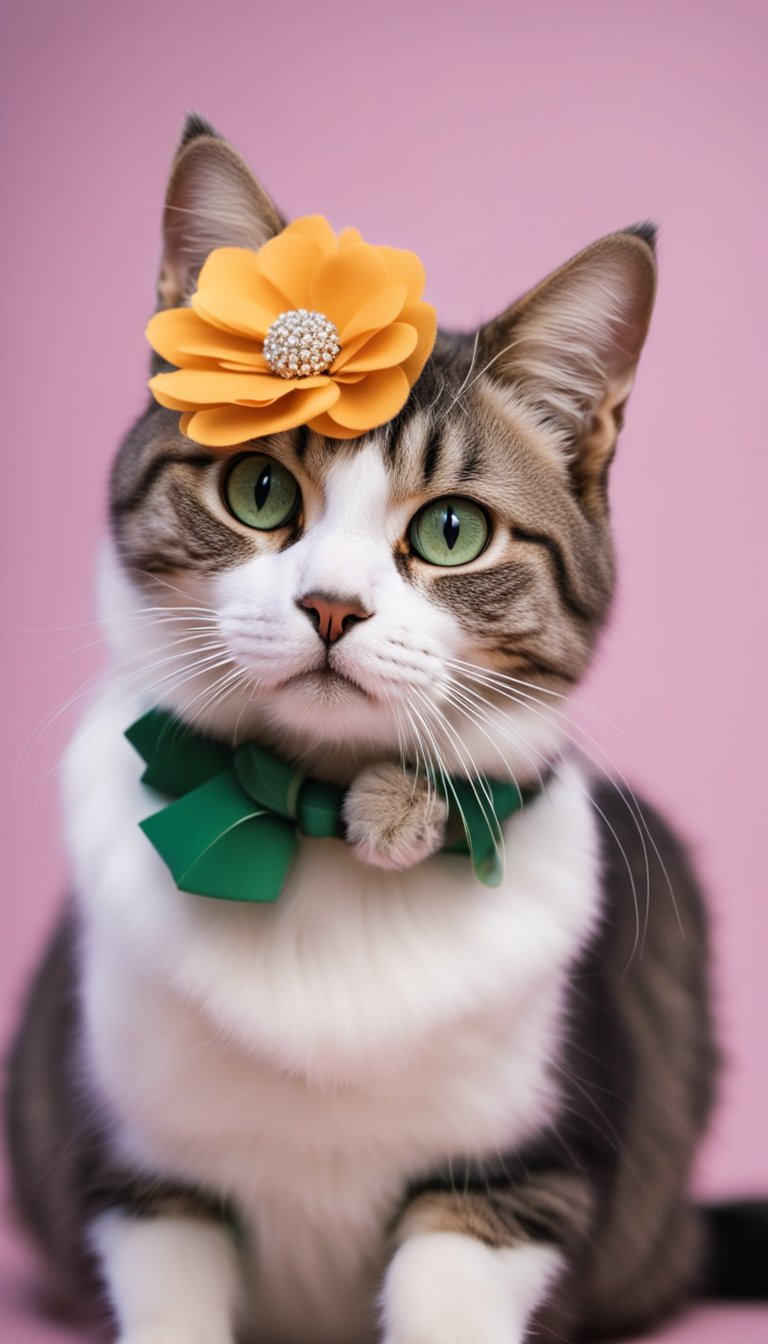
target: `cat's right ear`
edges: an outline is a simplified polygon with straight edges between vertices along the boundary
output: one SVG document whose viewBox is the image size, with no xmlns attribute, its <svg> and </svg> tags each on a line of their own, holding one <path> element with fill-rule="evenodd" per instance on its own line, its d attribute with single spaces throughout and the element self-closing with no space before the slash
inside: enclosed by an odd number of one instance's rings
<svg viewBox="0 0 768 1344">
<path fill-rule="evenodd" d="M 181 306 L 193 291 L 197 275 L 208 254 L 215 248 L 229 246 L 258 249 L 285 226 L 285 221 L 245 161 L 232 146 L 201 118 L 194 114 L 188 116 L 173 164 L 166 196 L 163 224 L 163 255 L 158 284 L 158 308 Z"/>
<path fill-rule="evenodd" d="M 644 222 L 602 238 L 571 259 L 480 331 L 477 357 L 491 380 L 513 389 L 556 438 L 584 507 L 604 517 L 606 478 L 650 320 L 656 287 L 655 226 Z"/>
</svg>

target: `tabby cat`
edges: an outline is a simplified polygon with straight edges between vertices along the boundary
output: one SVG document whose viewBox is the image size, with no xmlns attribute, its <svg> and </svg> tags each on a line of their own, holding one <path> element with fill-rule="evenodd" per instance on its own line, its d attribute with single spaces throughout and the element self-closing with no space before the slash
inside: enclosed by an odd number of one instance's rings
<svg viewBox="0 0 768 1344">
<path fill-rule="evenodd" d="M 691 1162 L 711 1105 L 715 1059 L 708 1003 L 706 933 L 699 892 L 683 851 L 663 820 L 571 749 L 562 704 L 584 675 L 610 607 L 614 574 L 606 478 L 655 299 L 654 229 L 645 223 L 598 240 L 475 334 L 442 334 L 403 411 L 383 427 L 349 442 L 297 428 L 215 454 L 181 436 L 177 414 L 152 402 L 122 443 L 111 478 L 111 541 L 100 566 L 101 605 L 113 664 L 65 759 L 64 796 L 74 893 L 31 992 L 12 1060 L 9 1118 L 17 1210 L 45 1254 L 58 1295 L 96 1321 L 109 1309 L 123 1344 L 512 1344 L 523 1339 L 588 1340 L 646 1327 L 695 1292 L 706 1267 L 702 1216 L 685 1194 Z M 220 745 L 254 741 L 343 792 L 343 835 L 303 839 L 283 893 L 274 905 L 214 900 L 181 891 L 137 824 L 160 805 L 123 730 L 157 706 Z M 184 305 L 206 255 L 217 246 L 257 248 L 283 228 L 282 218 L 238 153 L 205 122 L 191 117 L 174 161 L 166 205 L 159 307 Z M 499 886 L 481 886 L 467 857 L 446 852 L 451 778 L 465 779 L 482 796 L 486 779 L 517 782 L 527 802 L 504 822 L 505 867 Z"/>
</svg>

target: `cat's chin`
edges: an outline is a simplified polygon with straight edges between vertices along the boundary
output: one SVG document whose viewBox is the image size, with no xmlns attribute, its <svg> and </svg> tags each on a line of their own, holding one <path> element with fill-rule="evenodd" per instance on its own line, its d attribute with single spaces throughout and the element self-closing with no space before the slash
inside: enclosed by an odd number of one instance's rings
<svg viewBox="0 0 768 1344">
<path fill-rule="evenodd" d="M 300 673 L 290 678 L 281 689 L 299 693 L 312 705 L 324 710 L 345 707 L 353 702 L 357 702 L 362 697 L 369 700 L 373 698 L 368 690 L 352 679 L 328 667 L 324 667 Z"/>
<path fill-rule="evenodd" d="M 399 755 L 397 723 L 390 707 L 365 688 L 339 673 L 324 669 L 297 674 L 264 697 L 261 702 L 262 720 L 261 736 L 271 746 L 299 760 L 320 774 L 346 782 L 360 769 L 372 761 L 386 760 Z"/>
</svg>

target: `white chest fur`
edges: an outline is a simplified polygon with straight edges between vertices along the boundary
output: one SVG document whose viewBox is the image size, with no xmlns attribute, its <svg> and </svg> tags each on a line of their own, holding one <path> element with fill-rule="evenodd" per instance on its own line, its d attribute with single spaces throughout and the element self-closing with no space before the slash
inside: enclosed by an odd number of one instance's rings
<svg viewBox="0 0 768 1344">
<path fill-rule="evenodd" d="M 570 764 L 535 804 L 509 824 L 506 878 L 496 891 L 478 887 L 466 860 L 443 855 L 401 875 L 366 869 L 337 841 L 305 841 L 287 888 L 274 907 L 243 906 L 180 894 L 136 823 L 157 806 L 157 798 L 140 785 L 141 762 L 120 733 L 143 709 L 106 690 L 79 731 L 65 765 L 65 800 L 74 874 L 84 918 L 84 995 L 88 1053 L 93 1076 L 115 1117 L 115 1140 L 126 1157 L 143 1167 L 216 1188 L 236 1198 L 253 1241 L 250 1293 L 260 1326 L 300 1340 L 303 1327 L 313 1339 L 352 1340 L 366 1313 L 385 1252 L 385 1229 L 410 1178 L 464 1154 L 502 1151 L 535 1131 L 557 1107 L 557 1074 L 551 1069 L 568 969 L 597 921 L 599 894 L 595 831 L 584 778 Z"/>
</svg>

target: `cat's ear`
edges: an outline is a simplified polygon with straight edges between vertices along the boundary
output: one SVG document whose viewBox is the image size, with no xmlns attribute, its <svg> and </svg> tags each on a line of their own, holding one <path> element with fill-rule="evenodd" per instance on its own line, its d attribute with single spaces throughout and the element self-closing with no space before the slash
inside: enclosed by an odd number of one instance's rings
<svg viewBox="0 0 768 1344">
<path fill-rule="evenodd" d="M 162 308 L 182 305 L 193 289 L 196 277 L 207 255 L 215 248 L 229 246 L 257 249 L 285 226 L 279 212 L 245 161 L 232 146 L 201 118 L 193 114 L 188 116 L 172 167 L 166 197 L 163 224 L 163 255 L 158 283 L 158 306 Z"/>
<path fill-rule="evenodd" d="M 604 498 L 605 480 L 650 319 L 656 286 L 655 226 L 643 223 L 601 239 L 571 259 L 480 332 L 477 367 L 487 367 L 489 378 L 514 388 L 542 421 L 555 429 L 559 443 L 567 455 L 575 483 L 587 505 L 600 505 Z"/>
</svg>

